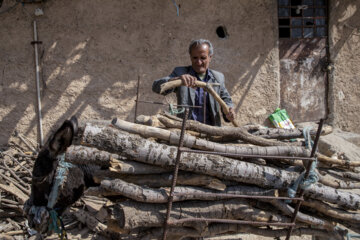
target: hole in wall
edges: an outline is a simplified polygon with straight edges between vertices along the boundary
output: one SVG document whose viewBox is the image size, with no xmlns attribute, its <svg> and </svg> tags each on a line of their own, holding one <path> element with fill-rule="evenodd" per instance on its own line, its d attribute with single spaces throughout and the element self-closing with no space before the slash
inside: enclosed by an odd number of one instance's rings
<svg viewBox="0 0 360 240">
<path fill-rule="evenodd" d="M 219 38 L 227 38 L 229 35 L 228 34 L 225 26 L 219 26 L 218 28 L 217 26 L 216 33 Z"/>
</svg>

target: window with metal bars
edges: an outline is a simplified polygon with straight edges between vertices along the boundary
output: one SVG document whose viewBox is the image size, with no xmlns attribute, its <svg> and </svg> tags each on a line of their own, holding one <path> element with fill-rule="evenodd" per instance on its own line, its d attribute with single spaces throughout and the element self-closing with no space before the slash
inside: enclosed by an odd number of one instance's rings
<svg viewBox="0 0 360 240">
<path fill-rule="evenodd" d="M 328 0 L 278 0 L 278 16 L 279 34 L 279 38 L 310 38 L 323 37 L 327 36 L 327 9 Z"/>
</svg>

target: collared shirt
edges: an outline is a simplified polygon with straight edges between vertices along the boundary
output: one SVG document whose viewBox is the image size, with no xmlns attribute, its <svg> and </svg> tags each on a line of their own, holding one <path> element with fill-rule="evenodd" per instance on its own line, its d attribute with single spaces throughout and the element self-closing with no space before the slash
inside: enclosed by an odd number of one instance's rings
<svg viewBox="0 0 360 240">
<path fill-rule="evenodd" d="M 208 94 L 203 88 L 197 87 L 195 93 L 195 106 L 202 106 L 202 108 L 193 108 L 191 119 L 204 123 L 204 93 L 205 95 L 206 101 L 205 106 L 206 104 L 206 124 L 211 125 L 211 120 L 210 116 L 209 111 L 211 111 Z M 207 68 L 206 73 L 206 74 L 203 80 L 201 80 L 197 73 L 191 68 L 189 72 L 189 74 L 197 78 L 198 81 L 207 82 L 208 82 L 211 77 L 212 77 L 211 73 Z"/>
</svg>

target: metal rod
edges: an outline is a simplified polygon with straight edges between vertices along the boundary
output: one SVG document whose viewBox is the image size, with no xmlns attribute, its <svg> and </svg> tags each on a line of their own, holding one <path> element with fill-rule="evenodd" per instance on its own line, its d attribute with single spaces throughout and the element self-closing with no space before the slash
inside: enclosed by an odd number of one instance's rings
<svg viewBox="0 0 360 240">
<path fill-rule="evenodd" d="M 196 150 L 184 148 L 181 148 L 182 153 L 183 152 L 200 153 L 205 154 L 218 155 L 236 157 L 254 158 L 258 158 L 277 159 L 285 159 L 300 160 L 304 160 L 315 161 L 316 159 L 317 158 L 311 157 L 301 157 L 285 156 L 281 156 L 263 155 L 258 155 L 240 154 L 230 153 L 206 151 L 200 150 Z"/>
<path fill-rule="evenodd" d="M 243 195 L 231 194 L 213 193 L 193 193 L 192 196 L 197 196 L 202 197 L 200 196 L 209 197 L 220 197 L 225 198 L 223 197 L 234 198 L 240 198 L 259 199 L 269 199 L 288 200 L 296 200 L 303 201 L 303 198 L 299 198 L 283 197 L 270 196 L 252 195 Z M 189 195 L 188 193 L 174 193 L 173 196 L 184 196 Z"/>
<path fill-rule="evenodd" d="M 169 225 L 181 224 L 187 222 L 213 222 L 224 223 L 243 224 L 257 225 L 268 226 L 290 226 L 292 227 L 296 225 L 294 223 L 290 223 L 270 222 L 263 222 L 255 221 L 239 220 L 225 219 L 205 218 L 184 218 L 186 219 L 175 220 L 171 220 L 173 221 L 169 222 Z"/>
<path fill-rule="evenodd" d="M 183 145 L 184 141 L 184 137 L 185 131 L 186 121 L 188 118 L 189 112 L 189 108 L 186 108 L 182 124 L 181 132 L 180 137 L 177 154 L 176 158 L 175 167 L 171 189 L 169 196 L 168 201 L 167 213 L 165 223 L 164 222 L 163 240 L 166 240 L 168 229 L 168 222 L 170 217 L 170 213 L 172 208 L 173 199 L 175 186 L 176 186 L 177 179 L 179 167 L 181 155 L 181 149 Z"/>
<path fill-rule="evenodd" d="M 311 155 L 310 157 L 314 157 L 316 152 L 319 140 L 323 125 L 324 121 L 324 119 L 321 119 L 319 124 L 315 140 L 314 139 L 314 144 L 312 148 Z M 302 201 L 297 201 L 297 202 L 292 218 L 291 222 L 295 225 L 296 219 L 297 214 L 300 208 Z M 306 168 L 306 172 L 304 178 L 305 179 L 309 176 L 310 170 L 310 169 L 312 162 L 309 161 Z M 293 229 L 293 226 L 291 226 L 288 231 L 286 238 L 286 240 L 289 240 L 290 237 Z M 300 198 L 304 198 L 303 197 L 305 191 L 302 189 L 300 189 L 299 194 L 298 194 Z"/>
<path fill-rule="evenodd" d="M 35 56 L 36 74 L 36 86 L 37 96 L 38 114 L 38 120 L 40 139 L 40 147 L 42 147 L 44 145 L 43 136 L 42 121 L 41 108 L 41 102 L 39 78 L 39 74 L 40 70 L 38 60 L 38 49 L 37 44 L 38 46 L 37 30 L 36 21 L 33 22 L 34 30 L 34 42 Z"/>
<path fill-rule="evenodd" d="M 139 97 L 140 79 L 140 75 L 138 75 L 137 88 L 136 102 L 135 107 L 134 124 L 136 121 L 138 107 Z"/>
</svg>

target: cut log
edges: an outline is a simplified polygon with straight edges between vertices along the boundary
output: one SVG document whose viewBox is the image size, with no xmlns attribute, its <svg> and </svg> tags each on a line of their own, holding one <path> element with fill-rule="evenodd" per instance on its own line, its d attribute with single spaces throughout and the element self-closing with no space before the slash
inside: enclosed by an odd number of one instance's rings
<svg viewBox="0 0 360 240">
<path fill-rule="evenodd" d="M 286 139 L 299 138 L 303 138 L 303 134 L 301 130 L 296 128 L 292 129 L 276 128 L 262 128 L 258 130 L 250 133 L 253 135 L 258 136 L 259 136 L 263 138 L 270 139 Z M 310 133 L 312 136 L 316 135 L 316 130 L 311 130 Z"/>
<path fill-rule="evenodd" d="M 228 136 L 235 137 L 239 140 L 256 145 L 263 146 L 287 146 L 295 144 L 286 143 L 278 141 L 270 140 L 262 138 L 258 136 L 255 136 L 251 134 L 245 129 L 241 127 L 231 127 L 227 126 L 221 127 L 210 126 L 202 123 L 193 121 L 191 122 L 189 121 L 186 126 L 186 129 L 191 130 L 202 133 L 204 133 L 210 136 Z M 166 127 L 171 128 L 181 128 L 181 122 L 175 121 L 168 118 L 164 116 L 159 115 L 159 119 Z"/>
<path fill-rule="evenodd" d="M 181 170 L 195 172 L 225 179 L 257 185 L 263 187 L 276 188 L 280 189 L 291 184 L 298 176 L 298 173 L 289 172 L 265 166 L 259 166 L 255 164 L 245 162 L 215 155 L 183 152 L 180 167 Z M 109 127 L 87 126 L 83 136 L 83 142 L 93 146 L 110 152 L 114 152 L 134 160 L 159 166 L 165 167 L 174 166 L 177 148 L 147 140 L 139 136 Z"/>
<path fill-rule="evenodd" d="M 164 111 L 160 113 L 162 114 L 157 114 L 156 117 L 159 118 L 159 116 L 164 116 L 175 121 L 182 122 L 183 120 L 183 119 L 176 116 L 177 115 L 172 115 L 165 111 Z M 259 130 L 262 126 L 258 124 L 246 124 L 248 125 L 240 126 L 244 129 L 250 132 Z M 186 121 L 190 123 L 201 123 L 195 120 L 190 120 L 190 119 Z M 180 128 L 177 129 L 181 129 L 181 126 Z"/>
<path fill-rule="evenodd" d="M 210 93 L 213 97 L 220 105 L 225 115 L 229 114 L 229 108 L 226 104 L 220 97 L 213 89 L 210 85 L 204 82 L 200 81 L 195 81 L 195 83 L 196 87 L 200 87 L 205 89 L 208 93 Z M 175 81 L 170 81 L 165 83 L 161 85 L 161 89 L 160 94 L 164 93 L 166 90 L 182 86 L 182 80 L 173 80 Z M 239 127 L 239 124 L 237 123 L 235 119 L 231 121 L 235 127 Z"/>
<path fill-rule="evenodd" d="M 279 222 L 288 223 L 291 219 L 271 212 L 267 212 L 254 208 L 244 200 L 237 199 L 218 201 L 207 202 L 197 201 L 174 202 L 169 221 L 178 220 L 188 218 L 208 218 L 231 219 L 240 219 L 265 222 Z M 158 227 L 162 226 L 166 217 L 167 204 L 155 204 L 143 203 L 132 201 L 124 201 L 113 206 L 112 218 L 118 222 L 118 226 L 122 229 L 133 229 L 139 227 Z M 192 222 L 187 223 L 182 223 L 183 226 L 191 226 L 201 230 L 204 226 L 203 222 L 200 227 L 194 225 L 198 224 Z"/>
<path fill-rule="evenodd" d="M 164 125 L 158 120 L 157 116 L 152 116 L 140 115 L 136 117 L 136 123 L 149 126 L 158 127 L 164 127 Z"/>
<path fill-rule="evenodd" d="M 360 175 L 359 173 L 351 172 L 336 171 L 328 169 L 326 172 L 332 175 L 337 176 L 341 178 L 346 178 L 358 181 L 360 181 Z"/>
<path fill-rule="evenodd" d="M 359 189 L 360 187 L 360 182 L 354 182 L 341 180 L 337 178 L 335 178 L 330 175 L 320 175 L 319 173 L 320 180 L 319 178 L 319 182 L 327 186 L 338 189 Z"/>
<path fill-rule="evenodd" d="M 124 157 L 117 154 L 111 153 L 93 148 L 88 147 L 84 146 L 73 146 L 68 147 L 66 151 L 66 161 L 74 164 L 87 165 L 91 164 L 98 165 L 102 167 L 106 167 L 110 169 L 109 173 L 128 174 L 154 174 L 168 172 L 172 169 L 166 169 L 148 164 L 141 163 L 133 161 L 129 161 Z"/>
<path fill-rule="evenodd" d="M 152 174 L 140 175 L 128 175 L 120 174 L 116 172 L 105 170 L 101 170 L 94 173 L 94 179 L 96 183 L 100 183 L 103 179 L 117 179 L 115 178 L 123 179 L 130 183 L 133 183 L 138 185 L 151 187 L 156 188 L 165 187 L 169 187 L 172 185 L 173 173 Z M 180 171 L 178 175 L 177 181 L 177 185 L 199 186 L 211 189 L 220 190 L 220 191 L 225 190 L 226 186 L 223 182 L 216 178 L 207 175 L 184 172 Z"/>
<path fill-rule="evenodd" d="M 179 167 L 180 170 L 195 172 L 220 178 L 261 186 L 259 187 L 282 189 L 286 188 L 298 178 L 300 174 L 265 166 L 261 166 L 254 164 L 228 158 L 208 154 L 190 153 L 184 152 L 181 156 L 181 161 Z M 144 139 L 139 136 L 108 127 L 87 126 L 84 132 L 83 142 L 98 148 L 102 148 L 107 151 L 114 152 L 134 160 L 164 167 L 174 166 L 177 148 L 161 144 Z M 360 196 L 356 194 L 338 190 L 319 184 L 313 184 L 304 192 L 313 198 L 335 203 L 342 207 L 350 209 L 358 209 L 360 205 Z"/>
<path fill-rule="evenodd" d="M 346 160 L 338 159 L 331 158 L 327 156 L 320 153 L 317 153 L 317 156 L 318 160 L 327 164 L 331 164 L 340 165 L 348 167 L 356 167 L 360 166 L 360 161 L 350 161 Z"/>
<path fill-rule="evenodd" d="M 316 227 L 318 228 L 322 228 L 327 230 L 334 231 L 336 225 L 328 221 L 315 217 L 305 214 L 299 211 L 297 214 L 296 219 L 298 221 L 300 221 Z M 280 200 L 269 200 L 269 202 L 277 208 L 279 209 L 285 214 L 289 216 L 293 216 L 294 209 L 287 204 Z"/>
<path fill-rule="evenodd" d="M 310 157 L 310 152 L 304 148 L 295 146 L 279 146 L 261 147 L 253 146 L 243 147 L 227 145 L 212 142 L 202 139 L 197 138 L 189 135 L 185 135 L 184 140 L 184 146 L 190 148 L 219 152 L 222 152 L 234 154 L 260 155 L 271 156 L 287 156 L 306 157 Z M 172 132 L 168 130 L 137 124 L 132 123 L 119 119 L 115 118 L 112 122 L 113 125 L 119 129 L 128 132 L 141 135 L 146 138 L 152 137 L 167 141 L 168 142 L 173 145 L 178 145 L 180 139 L 180 135 Z"/>
<path fill-rule="evenodd" d="M 108 196 L 110 195 L 112 196 L 121 195 L 139 202 L 156 203 L 164 203 L 168 202 L 168 198 L 170 190 L 167 188 L 155 189 L 143 187 L 133 184 L 124 181 L 120 179 L 113 180 L 103 180 L 99 188 L 101 192 Z M 212 194 L 217 193 L 239 195 L 276 196 L 278 195 L 277 190 L 266 190 L 255 187 L 238 186 L 228 187 L 225 191 L 221 192 L 194 187 L 181 187 L 177 186 L 174 190 L 175 195 L 173 200 L 174 202 L 190 200 L 206 200 L 208 201 L 224 199 L 234 198 L 234 196 L 215 196 Z"/>
<path fill-rule="evenodd" d="M 299 138 L 303 138 L 303 129 L 301 128 L 288 129 L 280 128 L 260 128 L 259 130 L 249 132 L 251 133 L 251 134 L 262 137 L 268 139 L 286 139 Z M 330 126 L 324 126 L 322 130 L 321 135 L 326 135 L 332 132 L 332 127 Z M 316 129 L 311 129 L 310 134 L 311 136 L 315 136 L 317 131 Z"/>
<path fill-rule="evenodd" d="M 328 204 L 324 203 L 325 202 L 310 199 L 306 199 L 302 204 L 303 205 L 311 208 L 316 210 L 316 211 L 320 212 L 325 215 L 333 218 L 355 223 L 360 223 L 360 214 L 358 213 L 354 213 L 347 211 L 346 211 L 332 207 Z"/>
<path fill-rule="evenodd" d="M 104 167 L 110 167 L 111 165 L 110 163 L 112 159 L 126 159 L 123 157 L 118 156 L 120 155 L 115 154 L 111 154 L 107 152 L 98 150 L 99 149 L 84 146 L 80 146 L 72 145 L 67 148 L 66 153 L 66 161 L 75 164 L 79 164 L 84 165 L 91 164 L 98 165 Z"/>
<path fill-rule="evenodd" d="M 71 209 L 70 213 L 74 214 L 78 220 L 82 223 L 87 225 L 90 230 L 97 232 L 101 232 L 105 231 L 107 227 L 96 219 L 96 218 L 91 215 L 87 212 L 81 209 L 71 208 Z"/>
<path fill-rule="evenodd" d="M 171 239 L 194 238 L 224 236 L 224 240 L 226 235 L 231 235 L 239 233 L 245 233 L 252 234 L 260 236 L 276 238 L 284 237 L 288 234 L 288 229 L 279 229 L 261 228 L 248 225 L 233 224 L 219 223 L 211 223 L 206 232 L 199 232 L 192 228 L 188 227 L 170 227 L 168 231 L 168 238 Z M 328 230 L 324 230 L 309 228 L 301 227 L 303 228 L 294 228 L 292 232 L 292 236 L 301 236 L 308 235 L 318 237 L 323 237 L 329 240 L 329 234 L 333 237 L 330 239 L 343 240 L 346 233 L 343 233 L 340 229 L 333 232 L 329 232 Z M 163 228 L 154 228 L 146 235 L 138 239 L 145 240 L 154 240 L 161 239 L 163 232 Z M 238 236 L 233 237 L 229 236 L 231 240 L 232 239 L 237 239 Z"/>
</svg>

